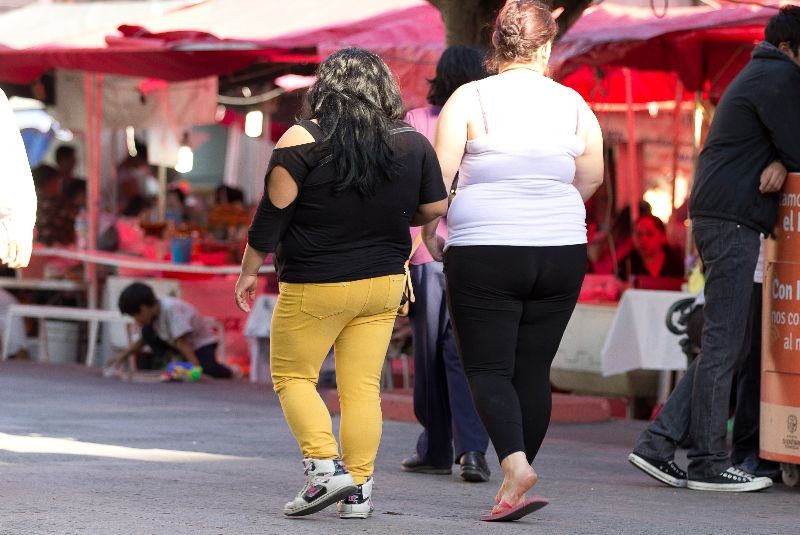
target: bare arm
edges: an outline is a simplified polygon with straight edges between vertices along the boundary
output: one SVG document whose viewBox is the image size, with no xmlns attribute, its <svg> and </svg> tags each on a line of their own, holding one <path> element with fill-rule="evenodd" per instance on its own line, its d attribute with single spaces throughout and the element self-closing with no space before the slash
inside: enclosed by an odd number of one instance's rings
<svg viewBox="0 0 800 535">
<path fill-rule="evenodd" d="M 185 335 L 175 341 L 176 348 L 186 360 L 196 366 L 200 366 L 200 362 L 197 358 L 193 348 L 188 342 L 188 337 Z"/>
<path fill-rule="evenodd" d="M 576 170 L 573 184 L 580 194 L 584 202 L 591 197 L 603 182 L 604 172 L 602 131 L 594 114 L 589 108 L 582 105 L 579 118 L 578 135 L 584 140 L 586 147 L 584 153 L 575 160 Z"/>
<path fill-rule="evenodd" d="M 448 199 L 446 198 L 439 201 L 419 205 L 417 211 L 411 221 L 411 226 L 418 226 L 425 225 L 435 220 L 438 225 L 438 219 L 446 214 L 448 206 Z"/>
<path fill-rule="evenodd" d="M 248 243 L 243 256 L 240 276 L 235 286 L 235 305 L 244 312 L 250 312 L 250 306 L 247 299 L 254 300 L 257 287 L 257 274 L 268 252 L 256 249 Z M 298 185 L 287 169 L 281 166 L 276 166 L 269 173 L 264 194 L 266 198 L 261 203 L 265 210 L 285 209 L 295 201 L 299 193 Z M 288 130 L 277 143 L 275 148 L 279 149 L 313 142 L 314 138 L 305 128 L 295 125 Z M 283 224 L 278 221 L 271 221 L 272 225 Z"/>
<path fill-rule="evenodd" d="M 447 191 L 451 189 L 454 179 L 459 168 L 465 151 L 469 128 L 468 117 L 475 111 L 470 108 L 474 107 L 474 96 L 468 92 L 475 91 L 470 83 L 457 89 L 446 103 L 438 117 L 436 133 L 434 140 L 434 147 L 441 167 L 443 178 Z"/>
<path fill-rule="evenodd" d="M 128 347 L 127 349 L 121 351 L 108 360 L 104 366 L 109 367 L 121 364 L 125 359 L 134 354 L 140 351 L 144 345 L 144 342 L 141 338 Z"/>
</svg>

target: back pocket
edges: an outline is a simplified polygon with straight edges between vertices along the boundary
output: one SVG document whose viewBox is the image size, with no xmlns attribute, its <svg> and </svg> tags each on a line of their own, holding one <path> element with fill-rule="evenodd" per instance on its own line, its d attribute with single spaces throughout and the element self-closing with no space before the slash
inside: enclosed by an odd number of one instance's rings
<svg viewBox="0 0 800 535">
<path fill-rule="evenodd" d="M 399 308 L 405 287 L 406 275 L 388 275 L 389 281 L 386 303 L 384 307 L 386 311 L 394 309 L 395 311 Z"/>
<path fill-rule="evenodd" d="M 314 317 L 319 319 L 323 319 L 340 314 L 345 310 L 349 293 L 350 282 L 342 283 L 307 283 L 303 285 L 302 299 L 301 304 L 301 311 Z"/>
</svg>

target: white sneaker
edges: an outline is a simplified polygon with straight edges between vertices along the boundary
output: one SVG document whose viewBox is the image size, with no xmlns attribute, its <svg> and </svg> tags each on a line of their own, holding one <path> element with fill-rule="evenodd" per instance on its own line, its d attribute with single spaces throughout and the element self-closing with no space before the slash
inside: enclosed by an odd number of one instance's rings
<svg viewBox="0 0 800 535">
<path fill-rule="evenodd" d="M 284 514 L 288 516 L 305 516 L 319 511 L 347 497 L 357 491 L 358 487 L 354 483 L 352 477 L 341 460 L 303 459 L 307 482 L 303 488 L 293 500 L 284 505 Z"/>
<path fill-rule="evenodd" d="M 758 477 L 733 467 L 730 467 L 718 475 L 703 479 L 697 480 L 689 479 L 687 485 L 689 489 L 695 490 L 733 492 L 746 492 L 762 490 L 771 487 L 773 483 L 772 479 L 765 477 Z"/>
<path fill-rule="evenodd" d="M 371 498 L 373 483 L 373 478 L 371 477 L 364 483 L 357 486 L 357 491 L 344 499 L 337 504 L 337 510 L 340 518 L 344 519 L 359 518 L 364 519 L 369 517 L 374 510 L 373 504 Z"/>
</svg>

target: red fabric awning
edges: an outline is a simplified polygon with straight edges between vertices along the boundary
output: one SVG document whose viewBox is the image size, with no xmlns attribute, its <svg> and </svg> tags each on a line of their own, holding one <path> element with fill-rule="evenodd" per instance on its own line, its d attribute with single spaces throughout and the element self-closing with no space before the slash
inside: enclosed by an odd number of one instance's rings
<svg viewBox="0 0 800 535">
<path fill-rule="evenodd" d="M 587 10 L 582 18 L 571 28 L 554 49 L 552 63 L 560 74 L 568 74 L 582 65 L 614 65 L 646 70 L 676 71 L 689 91 L 701 90 L 708 83 L 712 83 L 712 92 L 725 86 L 747 61 L 754 44 L 763 39 L 763 29 L 768 19 L 776 13 L 776 8 L 751 6 L 739 6 L 716 9 L 708 7 L 670 7 L 665 17 L 656 19 L 650 9 L 604 4 Z"/>
<path fill-rule="evenodd" d="M 229 73 L 242 69 L 257 61 L 279 61 L 295 57 L 283 58 L 284 51 L 264 50 L 231 50 L 183 51 L 158 48 L 114 49 L 68 49 L 49 48 L 32 50 L 0 50 L 0 80 L 11 83 L 25 84 L 33 81 L 47 71 L 56 68 L 142 77 L 160 78 L 171 82 Z"/>
<path fill-rule="evenodd" d="M 577 91 L 588 102 L 594 104 L 626 104 L 626 81 L 622 68 L 605 66 L 582 66 L 561 80 L 561 83 Z M 638 71 L 631 71 L 632 81 L 632 103 L 664 102 L 675 101 L 678 77 L 675 73 L 659 71 Z M 691 93 L 687 91 L 683 95 L 683 101 L 692 99 Z"/>
</svg>

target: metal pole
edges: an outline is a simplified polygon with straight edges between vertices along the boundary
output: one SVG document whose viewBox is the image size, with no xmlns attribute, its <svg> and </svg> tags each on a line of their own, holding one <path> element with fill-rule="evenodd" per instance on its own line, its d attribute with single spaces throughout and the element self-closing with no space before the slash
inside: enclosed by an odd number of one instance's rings
<svg viewBox="0 0 800 535">
<path fill-rule="evenodd" d="M 86 73 L 84 77 L 87 119 L 86 136 L 87 158 L 87 218 L 88 222 L 87 237 L 87 248 L 92 251 L 96 248 L 100 207 L 100 199 L 102 124 L 102 74 Z M 96 264 L 87 261 L 84 265 L 85 271 L 85 279 L 88 284 L 87 307 L 96 308 L 98 304 L 98 285 Z"/>
<path fill-rule="evenodd" d="M 671 207 L 673 212 L 678 207 L 676 203 L 676 181 L 679 170 L 680 142 L 682 105 L 683 97 L 683 84 L 679 78 L 676 83 L 676 91 L 673 130 L 673 156 L 672 177 L 671 200 Z"/>
<path fill-rule="evenodd" d="M 165 222 L 166 203 L 167 181 L 167 168 L 163 165 L 158 167 L 158 181 L 159 185 L 158 204 L 158 222 Z"/>
<path fill-rule="evenodd" d="M 631 215 L 633 223 L 637 220 L 639 215 L 640 185 L 637 170 L 638 165 L 637 160 L 637 147 L 635 129 L 635 113 L 633 107 L 632 82 L 631 72 L 629 68 L 623 68 L 623 72 L 625 80 L 627 115 L 628 142 L 627 147 L 628 151 L 627 158 L 631 205 Z"/>
</svg>

